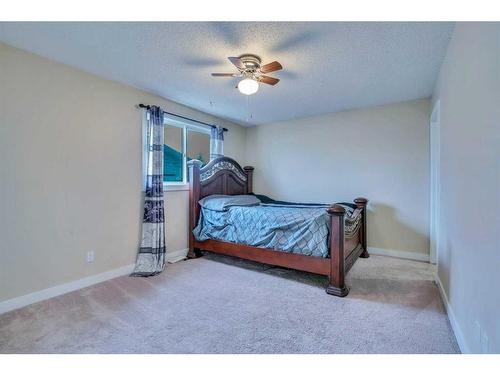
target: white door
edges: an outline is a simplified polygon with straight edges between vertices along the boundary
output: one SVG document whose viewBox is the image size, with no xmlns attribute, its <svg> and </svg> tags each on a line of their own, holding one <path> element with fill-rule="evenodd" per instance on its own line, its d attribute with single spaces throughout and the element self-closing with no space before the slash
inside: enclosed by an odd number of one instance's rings
<svg viewBox="0 0 500 375">
<path fill-rule="evenodd" d="M 431 176 L 430 183 L 430 263 L 437 264 L 439 245 L 439 228 L 440 206 L 440 102 L 438 99 L 433 109 L 430 120 L 430 172 Z"/>
</svg>

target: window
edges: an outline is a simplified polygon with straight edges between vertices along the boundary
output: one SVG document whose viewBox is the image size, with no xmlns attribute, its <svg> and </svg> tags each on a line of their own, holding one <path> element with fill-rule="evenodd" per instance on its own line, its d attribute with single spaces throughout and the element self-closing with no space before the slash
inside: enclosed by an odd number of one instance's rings
<svg viewBox="0 0 500 375">
<path fill-rule="evenodd" d="M 187 131 L 187 156 L 188 160 L 197 159 L 201 161 L 204 165 L 208 163 L 210 158 L 210 134 L 198 132 L 188 128 Z"/>
<path fill-rule="evenodd" d="M 183 182 L 183 128 L 169 125 L 167 123 L 164 130 L 164 182 Z"/>
<path fill-rule="evenodd" d="M 164 151 L 164 183 L 168 185 L 183 185 L 188 182 L 187 169 L 187 161 L 194 159 L 202 161 L 203 165 L 209 162 L 210 154 L 210 129 L 197 125 L 188 121 L 180 121 L 176 117 L 165 116 Z"/>
</svg>

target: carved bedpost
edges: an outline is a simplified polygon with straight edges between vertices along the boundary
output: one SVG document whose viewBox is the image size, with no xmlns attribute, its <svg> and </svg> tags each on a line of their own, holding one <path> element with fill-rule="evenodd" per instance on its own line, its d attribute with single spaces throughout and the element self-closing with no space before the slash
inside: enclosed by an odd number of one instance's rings
<svg viewBox="0 0 500 375">
<path fill-rule="evenodd" d="M 326 210 L 330 216 L 330 273 L 329 284 L 326 289 L 326 293 L 341 297 L 345 297 L 349 291 L 345 284 L 345 269 L 344 240 L 344 220 L 345 210 L 342 206 L 334 204 Z"/>
<path fill-rule="evenodd" d="M 200 169 L 202 165 L 201 161 L 194 159 L 187 162 L 189 173 L 189 231 L 188 235 L 189 243 L 188 258 L 192 259 L 200 256 L 200 252 L 194 248 L 194 239 L 193 230 L 197 223 L 199 215 L 200 209 L 197 203 L 200 199 Z"/>
<path fill-rule="evenodd" d="M 360 241 L 362 245 L 363 249 L 363 251 L 360 256 L 362 258 L 368 258 L 369 254 L 367 250 L 367 211 L 366 207 L 368 202 L 367 198 L 359 197 L 355 199 L 354 200 L 354 201 L 357 207 L 358 208 L 362 210 L 362 227 L 360 233 Z"/>
<path fill-rule="evenodd" d="M 254 167 L 250 166 L 246 166 L 243 168 L 247 176 L 247 194 L 249 194 L 253 192 L 253 175 Z"/>
</svg>

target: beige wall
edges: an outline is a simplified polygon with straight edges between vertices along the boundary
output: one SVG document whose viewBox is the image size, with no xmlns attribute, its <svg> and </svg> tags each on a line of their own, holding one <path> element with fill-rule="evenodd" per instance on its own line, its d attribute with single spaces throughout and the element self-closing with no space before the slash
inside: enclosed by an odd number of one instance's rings
<svg viewBox="0 0 500 375">
<path fill-rule="evenodd" d="M 465 351 L 481 352 L 479 333 L 476 327 L 477 321 L 489 338 L 489 352 L 500 353 L 500 299 L 499 295 L 500 277 L 500 241 L 499 237 L 500 187 L 500 27 L 500 23 L 457 23 L 440 74 L 433 98 L 434 103 L 440 102 L 441 154 L 440 181 L 441 185 L 440 206 L 441 213 L 438 256 L 438 273 L 452 310 L 451 318 L 456 321 L 458 328 L 457 334 Z"/>
<path fill-rule="evenodd" d="M 1 301 L 134 263 L 139 239 L 141 208 L 141 112 L 134 107 L 141 102 L 160 105 L 172 112 L 210 122 L 216 121 L 213 117 L 124 85 L 103 79 L 70 67 L 0 44 L 0 297 Z M 187 245 L 187 191 L 166 192 L 167 252 L 185 249 Z M 239 126 L 217 119 L 217 123 L 228 128 L 225 145 L 226 154 L 240 160 L 243 156 L 245 130 Z M 95 263 L 85 263 L 86 251 L 95 251 Z"/>
<path fill-rule="evenodd" d="M 246 149 L 246 163 L 255 166 L 255 192 L 267 194 L 284 200 L 331 203 L 341 201 L 351 202 L 357 196 L 365 196 L 370 200 L 368 222 L 368 246 L 379 248 L 428 254 L 429 250 L 428 226 L 429 194 L 429 99 L 408 102 L 302 119 L 255 127 L 247 130 Z"/>
</svg>

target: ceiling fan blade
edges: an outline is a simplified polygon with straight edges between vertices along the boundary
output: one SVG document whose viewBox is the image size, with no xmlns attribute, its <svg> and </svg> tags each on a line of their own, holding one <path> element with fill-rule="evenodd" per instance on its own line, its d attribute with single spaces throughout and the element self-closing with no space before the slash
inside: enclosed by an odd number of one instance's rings
<svg viewBox="0 0 500 375">
<path fill-rule="evenodd" d="M 242 70 L 246 69 L 245 65 L 244 65 L 240 59 L 241 58 L 235 57 L 228 57 L 228 58 L 232 64 L 236 66 L 237 68 Z"/>
<path fill-rule="evenodd" d="M 277 61 L 273 61 L 273 62 L 266 64 L 260 67 L 260 71 L 263 73 L 268 73 L 280 70 L 283 68 L 281 64 Z"/>
<path fill-rule="evenodd" d="M 214 77 L 235 77 L 239 76 L 239 74 L 231 73 L 212 73 L 210 74 Z"/>
<path fill-rule="evenodd" d="M 277 84 L 280 80 L 276 78 L 268 76 L 263 75 L 258 78 L 259 81 L 266 84 L 273 85 L 273 86 Z"/>
</svg>

